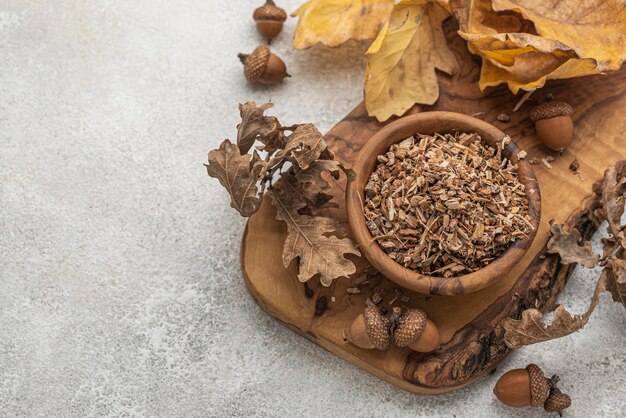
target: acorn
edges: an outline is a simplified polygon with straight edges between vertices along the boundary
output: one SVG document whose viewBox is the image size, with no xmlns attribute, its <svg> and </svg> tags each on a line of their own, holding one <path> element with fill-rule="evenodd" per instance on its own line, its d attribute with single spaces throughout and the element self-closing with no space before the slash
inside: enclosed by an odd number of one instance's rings
<svg viewBox="0 0 626 418">
<path fill-rule="evenodd" d="M 410 309 L 405 312 L 397 319 L 393 335 L 394 343 L 399 347 L 408 347 L 417 352 L 430 352 L 439 348 L 441 344 L 439 332 L 437 327 L 431 320 L 427 319 L 426 313 L 419 309 Z"/>
<path fill-rule="evenodd" d="M 254 10 L 253 17 L 254 21 L 255 19 L 257 31 L 270 42 L 280 33 L 283 27 L 283 23 L 287 18 L 287 14 L 285 10 L 275 5 L 274 0 L 267 0 L 266 4 Z"/>
<path fill-rule="evenodd" d="M 494 389 L 494 393 L 499 400 L 510 407 L 542 406 L 548 397 L 550 386 L 550 382 L 544 375 L 541 369 L 536 364 L 530 364 L 524 369 L 514 369 L 507 372 L 499 378 Z"/>
<path fill-rule="evenodd" d="M 237 54 L 244 67 L 244 74 L 247 80 L 254 83 L 267 84 L 278 84 L 286 77 L 291 76 L 287 73 L 285 64 L 280 58 L 273 54 L 267 46 L 261 45 L 254 49 L 251 54 Z"/>
<path fill-rule="evenodd" d="M 544 404 L 545 411 L 550 412 L 556 412 L 562 416 L 561 412 L 567 408 L 571 405 L 571 400 L 570 396 L 561 392 L 558 388 L 555 387 L 550 389 L 549 395 Z"/>
<path fill-rule="evenodd" d="M 559 151 L 567 147 L 572 142 L 574 130 L 572 119 L 573 109 L 568 103 L 557 101 L 547 101 L 533 108 L 530 113 L 530 118 L 535 124 L 538 137 L 545 146 L 553 150 Z"/>
<path fill-rule="evenodd" d="M 370 349 L 375 348 L 379 350 L 385 350 L 389 348 L 390 342 L 390 331 L 389 333 L 390 324 L 389 320 L 384 316 L 380 312 L 376 307 L 370 306 L 365 308 L 364 313 L 357 316 L 351 324 L 347 333 L 348 341 L 361 348 Z"/>
</svg>

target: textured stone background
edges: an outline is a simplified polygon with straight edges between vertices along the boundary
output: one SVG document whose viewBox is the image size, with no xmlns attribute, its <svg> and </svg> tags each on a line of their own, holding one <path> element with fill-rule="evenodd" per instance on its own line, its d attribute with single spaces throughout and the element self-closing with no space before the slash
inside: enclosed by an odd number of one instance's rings
<svg viewBox="0 0 626 418">
<path fill-rule="evenodd" d="M 301 338 L 274 322 L 248 296 L 240 276 L 238 247 L 245 222 L 229 208 L 227 195 L 202 167 L 207 151 L 235 132 L 238 102 L 250 99 L 276 102 L 275 113 L 286 124 L 309 121 L 326 131 L 362 98 L 363 46 L 351 45 L 335 50 L 316 48 L 298 53 L 289 47 L 295 24 L 292 18 L 272 47 L 285 59 L 294 78 L 275 88 L 256 88 L 244 83 L 236 53 L 249 51 L 260 42 L 248 17 L 259 1 L 83 0 L 0 0 L 0 416 L 356 416 L 531 416 L 539 412 L 507 410 L 494 400 L 491 390 L 501 371 L 533 361 L 562 375 L 563 387 L 575 400 L 567 417 L 618 416 L 626 409 L 626 393 L 623 388 L 626 371 L 626 317 L 622 308 L 604 296 L 587 329 L 569 338 L 518 350 L 491 376 L 470 387 L 448 395 L 427 398 L 405 393 L 354 367 Z M 577 273 L 563 297 L 566 305 L 581 313 L 591 292 L 594 274 Z M 292 12 L 301 0 L 281 1 Z"/>
</svg>

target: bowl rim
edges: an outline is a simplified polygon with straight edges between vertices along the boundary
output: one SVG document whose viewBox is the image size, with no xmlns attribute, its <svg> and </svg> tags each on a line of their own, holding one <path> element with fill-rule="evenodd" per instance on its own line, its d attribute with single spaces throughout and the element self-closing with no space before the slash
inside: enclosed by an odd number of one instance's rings
<svg viewBox="0 0 626 418">
<path fill-rule="evenodd" d="M 360 150 L 352 166 L 356 176 L 346 187 L 346 206 L 348 222 L 353 237 L 358 247 L 372 265 L 382 274 L 399 285 L 422 294 L 433 295 L 454 295 L 471 293 L 492 285 L 504 274 L 512 269 L 523 257 L 532 244 L 539 226 L 541 210 L 541 197 L 538 183 L 531 165 L 524 159 L 518 158 L 519 148 L 512 139 L 504 147 L 502 154 L 518 165 L 518 176 L 525 189 L 529 202 L 529 213 L 533 229 L 525 238 L 517 240 L 504 252 L 486 266 L 474 272 L 449 278 L 424 275 L 404 267 L 391 258 L 380 248 L 367 227 L 363 210 L 364 189 L 368 179 L 376 164 L 376 158 L 382 151 L 386 152 L 390 146 L 417 133 L 434 134 L 432 133 L 477 132 L 484 141 L 491 145 L 502 141 L 506 134 L 488 122 L 463 114 L 454 112 L 432 111 L 406 116 L 388 124 L 375 133 Z"/>
</svg>

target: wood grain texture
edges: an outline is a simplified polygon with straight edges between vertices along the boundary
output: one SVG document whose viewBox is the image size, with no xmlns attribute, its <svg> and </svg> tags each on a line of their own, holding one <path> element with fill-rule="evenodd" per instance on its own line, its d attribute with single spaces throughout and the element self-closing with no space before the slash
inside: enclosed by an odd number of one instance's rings
<svg viewBox="0 0 626 418">
<path fill-rule="evenodd" d="M 518 240 L 501 255 L 488 265 L 475 272 L 450 278 L 423 275 L 408 269 L 394 261 L 382 250 L 369 231 L 363 213 L 364 188 L 377 162 L 377 156 L 386 153 L 390 146 L 418 132 L 424 134 L 466 132 L 478 133 L 484 141 L 494 148 L 500 145 L 506 134 L 492 125 L 481 120 L 459 113 L 433 111 L 411 115 L 397 120 L 380 129 L 362 148 L 352 166 L 356 174 L 356 179 L 348 184 L 345 199 L 345 207 L 352 236 L 367 260 L 383 275 L 404 288 L 427 295 L 454 295 L 470 293 L 484 288 L 499 280 L 522 259 L 533 241 L 539 223 L 540 205 L 540 193 L 536 177 L 532 168 L 528 161 L 517 158 L 520 150 L 513 141 L 508 142 L 503 149 L 503 155 L 518 166 L 519 180 L 524 184 L 529 203 L 528 212 L 533 229 L 526 238 Z"/>
<path fill-rule="evenodd" d="M 591 193 L 593 182 L 600 180 L 606 168 L 626 160 L 626 118 L 622 115 L 626 105 L 626 70 L 606 76 L 596 76 L 553 82 L 532 97 L 518 112 L 511 111 L 519 99 L 503 88 L 494 89 L 484 97 L 477 88 L 479 66 L 468 54 L 462 40 L 452 36 L 448 27 L 449 41 L 461 64 L 461 72 L 454 78 L 440 76 L 441 96 L 436 105 L 411 111 L 444 110 L 474 115 L 492 124 L 511 136 L 521 149 L 528 151 L 528 159 L 540 160 L 549 155 L 555 158 L 551 169 L 540 163 L 534 167 L 542 194 L 542 214 L 536 238 L 523 259 L 491 286 L 474 293 L 455 296 L 428 296 L 402 289 L 390 280 L 373 280 L 358 294 L 348 295 L 346 289 L 354 286 L 354 278 L 338 280 L 328 289 L 311 282 L 304 286 L 298 282 L 294 263 L 288 268 L 283 268 L 281 256 L 286 229 L 283 223 L 275 220 L 275 211 L 267 198 L 259 210 L 248 222 L 241 246 L 242 271 L 249 291 L 262 308 L 294 331 L 361 368 L 403 389 L 422 394 L 435 394 L 450 391 L 471 383 L 491 370 L 510 352 L 503 340 L 502 318 L 519 316 L 525 308 L 534 307 L 544 311 L 552 307 L 572 268 L 561 267 L 556 257 L 545 253 L 550 220 L 578 229 L 588 238 L 598 226 L 592 210 L 599 204 Z M 357 314 L 363 311 L 367 297 L 377 291 L 384 297 L 381 305 L 388 309 L 397 289 L 406 299 L 398 299 L 394 305 L 423 308 L 439 328 L 444 344 L 439 351 L 427 354 L 414 353 L 410 349 L 393 347 L 384 352 L 360 349 L 345 341 L 343 331 Z M 575 137 L 571 146 L 561 155 L 551 152 L 537 140 L 533 125 L 528 116 L 530 105 L 548 92 L 574 106 Z M 361 103 L 326 135 L 329 146 L 343 162 L 350 164 L 364 143 L 384 125 L 368 117 Z M 340 207 L 328 209 L 327 214 L 345 223 L 344 182 L 333 184 L 334 200 Z M 567 168 L 574 159 L 579 161 L 581 175 L 575 175 Z M 497 120 L 499 113 L 509 113 L 510 122 L 504 123 Z M 356 260 L 360 274 L 368 267 L 362 258 Z"/>
</svg>

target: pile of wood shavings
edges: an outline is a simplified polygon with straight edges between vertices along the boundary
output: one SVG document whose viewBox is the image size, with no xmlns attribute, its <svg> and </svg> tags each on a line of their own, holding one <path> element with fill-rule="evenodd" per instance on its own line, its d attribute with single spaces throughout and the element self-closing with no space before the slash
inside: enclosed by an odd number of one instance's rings
<svg viewBox="0 0 626 418">
<path fill-rule="evenodd" d="M 450 277 L 473 272 L 483 267 L 503 253 L 515 240 L 526 236 L 533 229 L 528 212 L 528 202 L 523 185 L 518 181 L 517 166 L 502 156 L 502 144 L 495 149 L 483 143 L 479 135 L 462 133 L 455 135 L 417 135 L 392 146 L 386 154 L 378 156 L 378 163 L 365 188 L 365 201 L 364 212 L 368 228 L 383 250 L 398 263 L 422 274 L 443 277 Z M 503 141 L 511 141 L 507 136 Z"/>
</svg>

